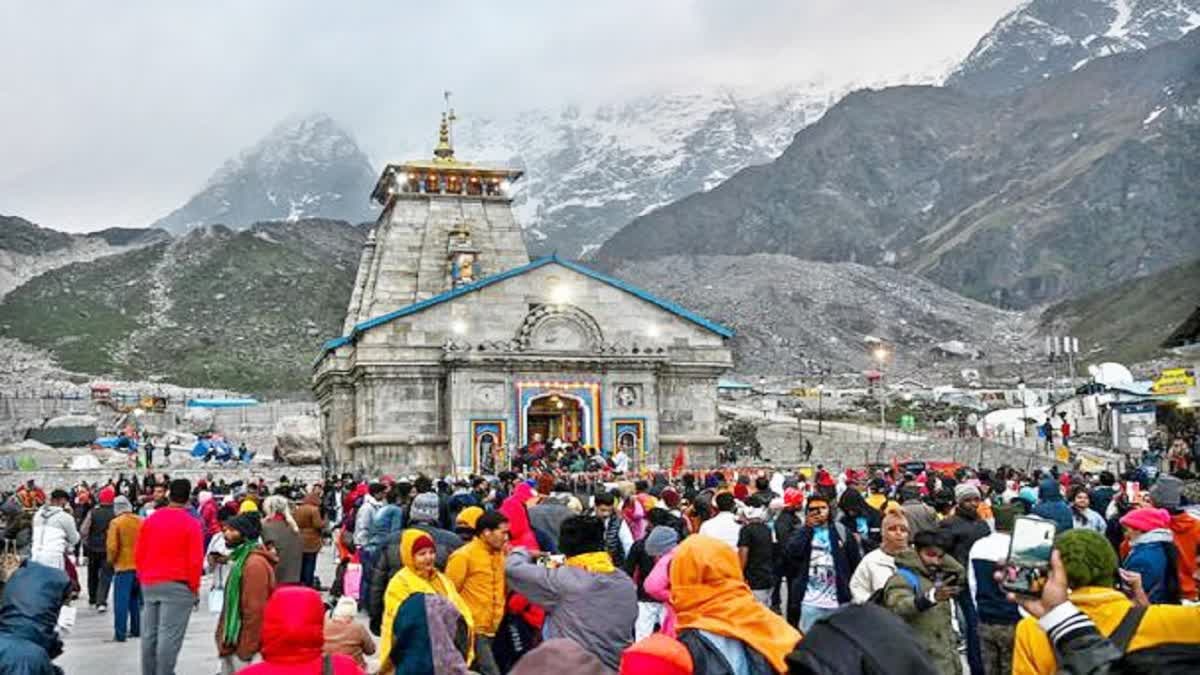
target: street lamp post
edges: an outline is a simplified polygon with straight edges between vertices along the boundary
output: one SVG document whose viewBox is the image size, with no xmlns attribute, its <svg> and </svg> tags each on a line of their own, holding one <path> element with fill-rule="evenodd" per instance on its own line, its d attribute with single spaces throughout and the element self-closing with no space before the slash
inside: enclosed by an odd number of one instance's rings
<svg viewBox="0 0 1200 675">
<path fill-rule="evenodd" d="M 823 392 L 824 388 L 823 379 L 817 386 L 818 392 L 818 436 L 823 433 L 822 421 L 823 423 Z"/>
<path fill-rule="evenodd" d="M 1020 398 L 1021 396 L 1022 412 L 1021 422 L 1022 428 L 1022 449 L 1028 434 L 1027 431 L 1027 407 L 1025 395 L 1026 389 L 1026 384 L 1022 376 L 1017 383 Z"/>
<path fill-rule="evenodd" d="M 884 368 L 887 356 L 887 352 L 885 348 L 881 346 L 874 351 L 874 355 L 879 364 L 879 395 L 881 410 L 881 432 L 886 443 L 886 395 L 884 387 L 885 382 L 884 377 Z"/>
</svg>

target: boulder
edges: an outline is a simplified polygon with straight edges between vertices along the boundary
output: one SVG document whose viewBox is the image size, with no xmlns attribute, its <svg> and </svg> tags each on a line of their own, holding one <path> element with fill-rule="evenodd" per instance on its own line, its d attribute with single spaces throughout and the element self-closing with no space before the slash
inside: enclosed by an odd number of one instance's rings
<svg viewBox="0 0 1200 675">
<path fill-rule="evenodd" d="M 75 414 L 69 414 L 52 418 L 43 424 L 41 428 L 87 427 L 89 426 L 94 427 L 98 425 L 99 421 L 97 417 L 89 415 Z"/>
<path fill-rule="evenodd" d="M 188 408 L 183 417 L 184 426 L 193 434 L 201 434 L 213 432 L 215 423 L 215 414 L 213 410 L 208 408 Z"/>
<path fill-rule="evenodd" d="M 323 454 L 323 449 L 317 417 L 309 415 L 286 416 L 278 420 L 274 428 L 274 456 L 277 460 L 291 465 L 312 464 L 320 464 Z"/>
</svg>

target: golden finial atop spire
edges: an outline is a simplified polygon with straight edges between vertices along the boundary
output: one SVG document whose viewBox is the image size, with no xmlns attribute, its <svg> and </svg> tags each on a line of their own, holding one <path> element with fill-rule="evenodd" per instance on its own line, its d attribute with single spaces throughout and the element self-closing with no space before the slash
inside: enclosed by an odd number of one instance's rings
<svg viewBox="0 0 1200 675">
<path fill-rule="evenodd" d="M 434 152 L 436 158 L 441 161 L 454 161 L 454 151 L 451 139 L 451 125 L 457 119 L 452 108 L 449 107 L 449 100 L 452 92 L 445 91 L 444 94 L 446 109 L 442 114 L 439 130 L 438 143 Z"/>
</svg>

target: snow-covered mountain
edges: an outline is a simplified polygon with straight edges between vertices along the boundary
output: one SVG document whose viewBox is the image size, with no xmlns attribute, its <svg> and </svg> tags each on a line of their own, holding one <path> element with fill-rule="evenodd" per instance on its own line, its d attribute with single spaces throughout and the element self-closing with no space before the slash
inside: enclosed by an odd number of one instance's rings
<svg viewBox="0 0 1200 675">
<path fill-rule="evenodd" d="M 376 213 L 367 199 L 376 178 L 376 171 L 352 137 L 327 115 L 318 114 L 285 121 L 258 143 L 227 162 L 215 172 L 203 189 L 180 208 L 150 226 L 180 233 L 202 225 L 221 224 L 240 229 L 260 221 L 325 217 L 357 222 L 373 220 Z"/>
<path fill-rule="evenodd" d="M 946 84 L 975 94 L 994 95 L 1011 92 L 1038 81 L 1078 69 L 1092 59 L 1116 53 L 1146 49 L 1180 37 L 1200 25 L 1200 0 L 1032 0 L 1002 18 L 980 41 L 964 61 L 947 80 Z"/>
<path fill-rule="evenodd" d="M 526 170 L 525 177 L 515 185 L 515 208 L 532 255 L 558 251 L 561 255 L 585 257 L 632 219 L 693 193 L 708 190 L 746 166 L 770 162 L 786 148 L 797 131 L 814 122 L 843 95 L 863 85 L 814 81 L 771 91 L 753 93 L 727 88 L 667 93 L 594 106 L 531 110 L 503 118 L 481 119 L 462 114 L 455 140 L 459 158 L 509 162 Z M 906 77 L 902 83 L 929 83 L 939 78 L 935 73 Z"/>
</svg>

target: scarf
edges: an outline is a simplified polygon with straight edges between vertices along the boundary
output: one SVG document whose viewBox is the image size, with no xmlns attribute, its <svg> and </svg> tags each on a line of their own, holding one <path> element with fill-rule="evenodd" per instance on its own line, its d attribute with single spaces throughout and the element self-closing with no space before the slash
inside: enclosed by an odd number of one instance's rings
<svg viewBox="0 0 1200 675">
<path fill-rule="evenodd" d="M 227 646 L 236 645 L 239 638 L 242 621 L 240 609 L 240 596 L 244 567 L 249 556 L 258 547 L 258 539 L 243 542 L 230 553 L 230 571 L 225 590 L 223 613 L 223 620 L 222 643 Z"/>
<path fill-rule="evenodd" d="M 582 569 L 588 572 L 600 574 L 612 573 L 616 570 L 611 557 L 607 551 L 585 553 L 570 557 L 565 560 L 565 565 Z"/>
<path fill-rule="evenodd" d="M 694 535 L 686 538 L 676 549 L 669 569 L 670 589 L 670 602 L 677 614 L 677 629 L 695 628 L 738 640 L 764 657 L 776 672 L 788 672 L 785 658 L 801 639 L 801 634 L 784 619 L 756 600 L 744 580 L 737 554 L 727 544 L 706 535 Z"/>
</svg>

